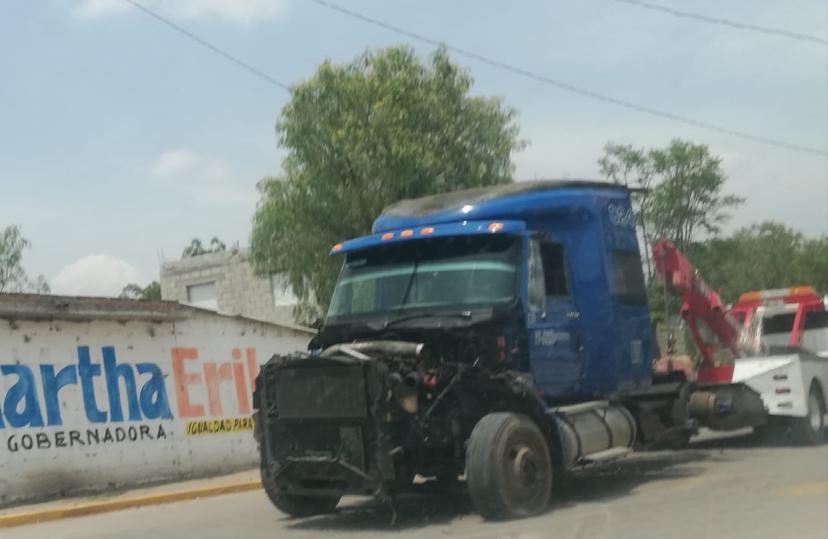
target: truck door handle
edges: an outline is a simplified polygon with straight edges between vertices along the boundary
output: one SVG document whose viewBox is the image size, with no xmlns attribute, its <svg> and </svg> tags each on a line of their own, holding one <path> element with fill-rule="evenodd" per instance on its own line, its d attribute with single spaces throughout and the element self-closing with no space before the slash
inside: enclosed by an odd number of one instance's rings
<svg viewBox="0 0 828 539">
<path fill-rule="evenodd" d="M 577 320 L 581 314 L 577 311 L 568 311 L 566 315 L 568 319 L 573 320 Z"/>
</svg>

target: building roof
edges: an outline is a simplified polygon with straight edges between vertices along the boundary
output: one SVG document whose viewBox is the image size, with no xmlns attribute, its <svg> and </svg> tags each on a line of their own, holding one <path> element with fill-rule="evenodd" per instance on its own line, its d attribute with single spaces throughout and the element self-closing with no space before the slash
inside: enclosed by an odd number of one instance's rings
<svg viewBox="0 0 828 539">
<path fill-rule="evenodd" d="M 9 293 L 0 293 L 0 319 L 15 320 L 116 320 L 120 321 L 135 320 L 158 321 L 182 320 L 198 315 L 214 316 L 242 320 L 286 328 L 301 332 L 314 333 L 312 329 L 294 325 L 276 323 L 253 319 L 237 315 L 224 315 L 211 310 L 182 304 L 174 301 L 159 301 L 117 298 Z"/>
<path fill-rule="evenodd" d="M 239 248 L 235 247 L 224 251 L 213 252 L 189 257 L 183 257 L 179 259 L 166 260 L 161 265 L 162 272 L 171 274 L 182 273 L 222 266 L 226 265 L 230 261 L 234 259 L 241 260 L 246 260 L 249 255 L 249 250 L 245 248 Z"/>
<path fill-rule="evenodd" d="M 0 318 L 29 319 L 128 319 L 142 319 L 165 320 L 186 318 L 190 307 L 169 301 L 156 301 L 114 298 L 34 294 L 4 293 L 0 295 Z"/>
</svg>

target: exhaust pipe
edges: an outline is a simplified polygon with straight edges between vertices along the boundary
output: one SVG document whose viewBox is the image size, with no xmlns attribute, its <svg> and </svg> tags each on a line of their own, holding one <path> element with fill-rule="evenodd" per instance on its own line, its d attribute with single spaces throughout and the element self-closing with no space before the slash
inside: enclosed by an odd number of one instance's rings
<svg viewBox="0 0 828 539">
<path fill-rule="evenodd" d="M 377 354 L 418 358 L 424 355 L 425 345 L 422 343 L 414 343 L 403 341 L 379 340 L 377 341 L 363 341 L 348 343 L 343 343 L 332 345 L 321 352 L 320 357 L 325 358 L 331 357 L 339 353 L 343 353 L 352 357 L 363 360 L 370 359 L 371 354 Z"/>
</svg>

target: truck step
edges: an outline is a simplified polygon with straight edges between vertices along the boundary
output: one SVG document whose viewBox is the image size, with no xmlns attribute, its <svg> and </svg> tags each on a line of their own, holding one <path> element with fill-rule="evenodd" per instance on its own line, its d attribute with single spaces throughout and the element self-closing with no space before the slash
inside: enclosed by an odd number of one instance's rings
<svg viewBox="0 0 828 539">
<path fill-rule="evenodd" d="M 556 407 L 547 410 L 547 414 L 553 414 L 574 415 L 590 411 L 606 409 L 609 405 L 609 401 L 604 400 L 592 401 L 571 405 Z"/>
<path fill-rule="evenodd" d="M 609 449 L 588 455 L 580 459 L 579 464 L 587 464 L 607 461 L 622 457 L 632 452 L 634 450 L 629 447 L 614 447 Z"/>
</svg>

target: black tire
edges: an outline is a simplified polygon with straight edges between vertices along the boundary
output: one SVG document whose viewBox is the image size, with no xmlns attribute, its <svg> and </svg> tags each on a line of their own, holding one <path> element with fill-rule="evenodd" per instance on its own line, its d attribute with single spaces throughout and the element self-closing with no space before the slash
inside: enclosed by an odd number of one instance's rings
<svg viewBox="0 0 828 539">
<path fill-rule="evenodd" d="M 286 494 L 278 485 L 266 466 L 260 468 L 262 484 L 265 491 L 272 504 L 280 511 L 292 517 L 305 517 L 335 512 L 334 511 L 340 500 L 340 497 L 323 497 L 301 496 Z"/>
<path fill-rule="evenodd" d="M 825 414 L 826 412 L 824 399 L 819 387 L 813 382 L 810 387 L 807 403 L 807 413 L 806 417 L 793 419 L 792 430 L 795 440 L 801 444 L 806 445 L 819 445 L 825 442 L 826 434 Z"/>
<path fill-rule="evenodd" d="M 547 509 L 552 487 L 552 464 L 548 443 L 538 426 L 526 416 L 512 413 L 493 413 L 483 417 L 474 428 L 467 445 L 466 466 L 467 485 L 474 505 L 485 519 L 505 519 L 525 517 L 541 513 Z"/>
</svg>

